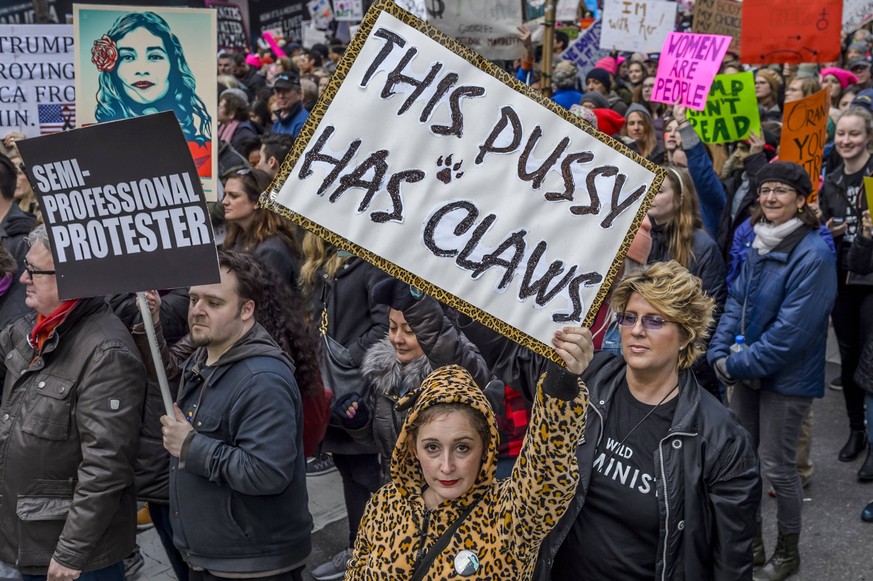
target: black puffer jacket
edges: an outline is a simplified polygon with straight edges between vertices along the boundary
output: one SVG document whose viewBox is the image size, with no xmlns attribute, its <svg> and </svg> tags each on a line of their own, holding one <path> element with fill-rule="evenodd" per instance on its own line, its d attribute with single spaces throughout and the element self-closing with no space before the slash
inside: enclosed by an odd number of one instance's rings
<svg viewBox="0 0 873 581">
<path fill-rule="evenodd" d="M 698 386 L 693 374 L 682 370 L 677 406 L 668 435 L 661 440 L 658 451 L 660 471 L 657 481 L 660 522 L 655 578 L 661 581 L 695 581 L 752 579 L 751 545 L 756 529 L 756 513 L 761 494 L 761 480 L 756 452 L 749 435 L 730 411 Z M 590 392 L 588 423 L 585 435 L 577 450 L 580 478 L 574 503 L 543 543 L 534 580 L 548 581 L 555 555 L 582 509 L 590 482 L 596 450 L 615 392 L 625 377 L 626 365 L 622 358 L 600 352 L 582 376 Z"/>
<path fill-rule="evenodd" d="M 148 379 L 135 467 L 135 481 L 138 500 L 165 505 L 169 503 L 169 455 L 164 448 L 162 442 L 160 417 L 166 414 L 146 335 L 136 301 L 136 295 L 121 294 L 108 297 L 108 301 L 113 311 L 130 330 L 146 368 Z M 162 296 L 160 310 L 160 323 L 156 326 L 164 362 L 170 361 L 165 343 L 174 344 L 188 333 L 187 315 L 188 301 L 188 289 L 176 289 Z M 178 382 L 170 381 L 168 386 L 175 401 Z M 171 379 L 177 374 L 167 373 Z"/>
<path fill-rule="evenodd" d="M 406 414 L 396 411 L 393 406 L 403 395 L 420 387 L 423 380 L 435 369 L 448 365 L 459 365 L 467 370 L 481 389 L 485 390 L 491 379 L 490 372 L 478 350 L 451 322 L 443 313 L 439 303 L 431 297 L 425 297 L 404 310 L 405 319 L 415 334 L 423 353 L 420 357 L 405 364 L 398 362 L 395 350 L 387 336 L 369 348 L 363 361 L 362 372 L 374 388 L 367 401 L 371 415 L 371 425 L 365 428 L 371 440 L 375 442 L 384 461 L 382 467 L 383 482 L 387 483 L 390 479 L 390 460 Z M 499 383 L 496 390 L 498 399 L 503 395 L 503 384 Z M 489 401 L 494 399 L 495 394 L 486 392 Z"/>
<path fill-rule="evenodd" d="M 723 306 L 727 296 L 727 291 L 725 283 L 726 275 L 725 264 L 716 244 L 709 235 L 701 229 L 696 229 L 692 241 L 692 251 L 693 255 L 687 267 L 690 272 L 701 279 L 703 290 L 716 301 L 719 311 Z M 652 245 L 648 260 L 648 264 L 672 260 L 664 226 L 653 223 L 651 231 Z"/>
<path fill-rule="evenodd" d="M 322 310 L 327 309 L 327 333 L 348 350 L 352 359 L 358 366 L 362 363 L 366 350 L 388 334 L 388 307 L 373 302 L 370 298 L 372 287 L 389 276 L 360 258 L 349 258 L 332 279 L 320 274 L 313 291 L 313 316 L 317 326 L 322 320 Z M 327 430 L 322 451 L 343 454 L 376 453 L 375 445 L 368 446 L 354 439 L 346 430 L 330 426 Z"/>
<path fill-rule="evenodd" d="M 726 269 L 723 259 L 715 242 L 703 230 L 697 229 L 694 233 L 692 244 L 692 250 L 693 256 L 688 266 L 690 272 L 701 279 L 703 290 L 716 301 L 716 308 L 713 313 L 714 321 L 711 331 L 715 330 L 727 297 L 726 276 Z M 652 240 L 652 247 L 649 257 L 649 263 L 672 260 L 670 253 L 663 226 L 653 224 L 651 232 Z M 720 388 L 716 376 L 705 357 L 701 357 L 694 363 L 693 370 L 701 384 L 709 391 L 714 394 L 719 394 Z"/>
</svg>

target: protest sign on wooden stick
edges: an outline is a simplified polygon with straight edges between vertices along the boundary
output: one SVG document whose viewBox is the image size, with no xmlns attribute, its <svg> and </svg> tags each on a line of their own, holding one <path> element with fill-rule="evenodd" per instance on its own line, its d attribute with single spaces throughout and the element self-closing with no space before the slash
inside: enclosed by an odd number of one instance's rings
<svg viewBox="0 0 873 581">
<path fill-rule="evenodd" d="M 664 172 L 521 83 L 485 59 L 385 0 L 372 7 L 267 194 L 262 197 L 262 205 L 277 211 L 339 247 L 344 248 L 543 355 L 558 359 L 550 344 L 554 330 L 564 325 L 590 324 L 615 277 L 623 257 L 644 214 L 646 202 L 659 188 Z"/>
</svg>

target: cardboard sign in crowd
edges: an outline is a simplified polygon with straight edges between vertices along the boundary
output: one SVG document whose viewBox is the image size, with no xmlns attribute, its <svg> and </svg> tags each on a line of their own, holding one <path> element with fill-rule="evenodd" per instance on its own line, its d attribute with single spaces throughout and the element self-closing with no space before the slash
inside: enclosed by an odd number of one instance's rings
<svg viewBox="0 0 873 581">
<path fill-rule="evenodd" d="M 658 63 L 658 68 L 651 101 L 669 104 L 678 104 L 697 111 L 704 109 L 713 79 L 719 69 L 730 44 L 730 37 L 715 35 L 672 32 L 667 36 Z"/>
<path fill-rule="evenodd" d="M 49 233 L 57 278 L 59 296 L 62 300 L 152 289 L 166 289 L 219 282 L 217 255 L 202 187 L 177 119 L 171 111 L 154 115 L 113 122 L 22 141 L 17 144 L 24 160 Z"/>
<path fill-rule="evenodd" d="M 473 52 L 400 9 L 389 0 L 382 0 L 370 9 L 358 34 L 364 43 L 347 50 L 318 107 L 305 126 L 272 186 L 261 202 L 331 242 L 369 260 L 393 276 L 414 285 L 539 353 L 557 358 L 550 344 L 554 331 L 564 325 L 591 324 L 646 210 L 646 201 L 658 190 L 664 171 L 582 122 Z"/>
<path fill-rule="evenodd" d="M 779 160 L 793 162 L 803 166 L 809 175 L 813 186 L 813 192 L 807 201 L 811 203 L 816 201 L 823 160 L 823 152 L 827 137 L 827 125 L 830 108 L 830 90 L 826 88 L 813 95 L 793 102 L 784 103 L 782 131 L 780 141 Z"/>
<path fill-rule="evenodd" d="M 687 110 L 687 118 L 703 142 L 708 143 L 726 143 L 748 139 L 751 132 L 761 137 L 760 115 L 754 85 L 754 73 L 744 72 L 727 75 L 716 75 L 711 87 L 705 108 L 700 111 Z"/>
</svg>

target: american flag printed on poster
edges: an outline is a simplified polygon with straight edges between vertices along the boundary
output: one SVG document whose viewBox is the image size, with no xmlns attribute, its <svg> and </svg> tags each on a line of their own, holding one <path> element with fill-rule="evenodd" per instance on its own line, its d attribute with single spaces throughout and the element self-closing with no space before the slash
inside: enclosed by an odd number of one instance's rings
<svg viewBox="0 0 873 581">
<path fill-rule="evenodd" d="M 42 104 L 38 105 L 38 115 L 41 135 L 46 135 L 74 129 L 76 124 L 75 113 L 75 105 L 70 103 L 62 103 L 60 104 Z"/>
</svg>

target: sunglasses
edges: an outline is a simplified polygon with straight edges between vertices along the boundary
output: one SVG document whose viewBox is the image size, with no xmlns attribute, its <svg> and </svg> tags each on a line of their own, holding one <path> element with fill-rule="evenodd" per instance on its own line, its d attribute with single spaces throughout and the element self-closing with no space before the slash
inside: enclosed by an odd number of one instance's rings
<svg viewBox="0 0 873 581">
<path fill-rule="evenodd" d="M 644 329 L 649 330 L 659 330 L 667 323 L 675 323 L 674 321 L 670 321 L 656 315 L 644 315 L 640 317 L 633 313 L 623 312 L 625 313 L 616 313 L 615 319 L 618 324 L 625 327 L 634 327 L 638 319 L 639 319 Z"/>
</svg>

